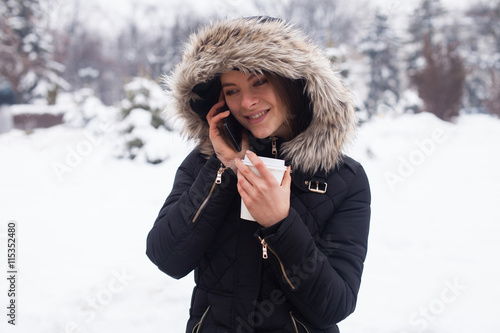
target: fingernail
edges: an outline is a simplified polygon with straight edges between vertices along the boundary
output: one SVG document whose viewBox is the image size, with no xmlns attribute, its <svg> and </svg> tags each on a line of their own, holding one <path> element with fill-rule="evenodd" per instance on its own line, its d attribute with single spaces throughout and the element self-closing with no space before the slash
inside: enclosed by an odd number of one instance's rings
<svg viewBox="0 0 500 333">
<path fill-rule="evenodd" d="M 248 155 L 249 156 L 252 152 L 250 150 L 246 150 L 246 155 Z"/>
</svg>

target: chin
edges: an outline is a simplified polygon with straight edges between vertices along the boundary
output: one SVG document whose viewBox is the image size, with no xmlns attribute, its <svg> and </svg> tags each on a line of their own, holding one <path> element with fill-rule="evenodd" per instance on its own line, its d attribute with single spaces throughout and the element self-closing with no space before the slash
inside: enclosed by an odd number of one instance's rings
<svg viewBox="0 0 500 333">
<path fill-rule="evenodd" d="M 258 127 L 254 127 L 252 131 L 251 129 L 250 131 L 255 138 L 262 139 L 268 138 L 274 136 L 279 136 L 280 132 L 279 129 L 281 128 L 275 128 L 275 126 L 260 126 Z"/>
<path fill-rule="evenodd" d="M 259 131 L 255 131 L 257 132 L 252 132 L 253 136 L 258 139 L 264 139 L 269 137 L 272 136 L 272 133 Z"/>
</svg>

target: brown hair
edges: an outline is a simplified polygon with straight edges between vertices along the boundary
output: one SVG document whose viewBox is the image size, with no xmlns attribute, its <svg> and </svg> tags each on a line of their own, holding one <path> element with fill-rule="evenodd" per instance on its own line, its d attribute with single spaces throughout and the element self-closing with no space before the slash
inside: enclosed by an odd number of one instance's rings
<svg viewBox="0 0 500 333">
<path fill-rule="evenodd" d="M 291 79 L 280 76 L 273 73 L 264 73 L 272 85 L 285 108 L 286 114 L 286 124 L 290 130 L 291 136 L 292 138 L 298 135 L 308 127 L 312 118 L 312 113 L 310 109 L 310 100 L 305 93 L 304 95 L 305 81 L 300 79 L 296 80 Z"/>
</svg>

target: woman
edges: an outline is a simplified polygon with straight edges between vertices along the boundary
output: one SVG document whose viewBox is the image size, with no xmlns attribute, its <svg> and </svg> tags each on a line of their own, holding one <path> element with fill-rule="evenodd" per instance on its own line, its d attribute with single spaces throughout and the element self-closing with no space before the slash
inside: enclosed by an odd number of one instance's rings
<svg viewBox="0 0 500 333">
<path fill-rule="evenodd" d="M 366 252 L 370 213 L 370 190 L 366 175 L 359 163 L 342 154 L 342 150 L 349 142 L 355 131 L 356 121 L 350 93 L 332 71 L 330 64 L 319 49 L 305 39 L 300 32 L 281 20 L 261 17 L 253 17 L 215 23 L 191 36 L 182 60 L 167 81 L 174 103 L 174 111 L 184 122 L 184 133 L 199 143 L 178 169 L 172 189 L 147 239 L 147 255 L 165 273 L 178 279 L 195 269 L 195 283 L 186 332 L 339 332 L 336 324 L 354 311 Z M 221 124 L 231 113 L 243 126 L 242 149 L 239 153 L 227 140 Z M 280 185 L 263 164 L 259 156 L 284 159 L 289 166 Z M 240 219 L 241 198 L 256 222 Z M 246 154 L 259 171 L 260 177 L 240 161 Z"/>
</svg>

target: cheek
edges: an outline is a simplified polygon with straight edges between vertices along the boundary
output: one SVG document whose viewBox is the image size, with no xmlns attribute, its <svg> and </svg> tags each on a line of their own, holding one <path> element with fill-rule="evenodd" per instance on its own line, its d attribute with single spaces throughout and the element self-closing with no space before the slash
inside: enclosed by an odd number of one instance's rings
<svg viewBox="0 0 500 333">
<path fill-rule="evenodd" d="M 235 112 L 235 113 L 239 111 L 239 105 L 238 101 L 234 98 L 226 98 L 226 105 L 231 111 Z"/>
<path fill-rule="evenodd" d="M 238 103 L 234 103 L 228 102 L 226 104 L 229 109 L 234 117 L 241 122 L 244 118 L 240 113 L 240 106 Z"/>
<path fill-rule="evenodd" d="M 284 106 L 283 104 L 276 94 L 272 93 L 270 93 L 268 99 L 280 112 L 282 115 L 284 112 Z"/>
</svg>

